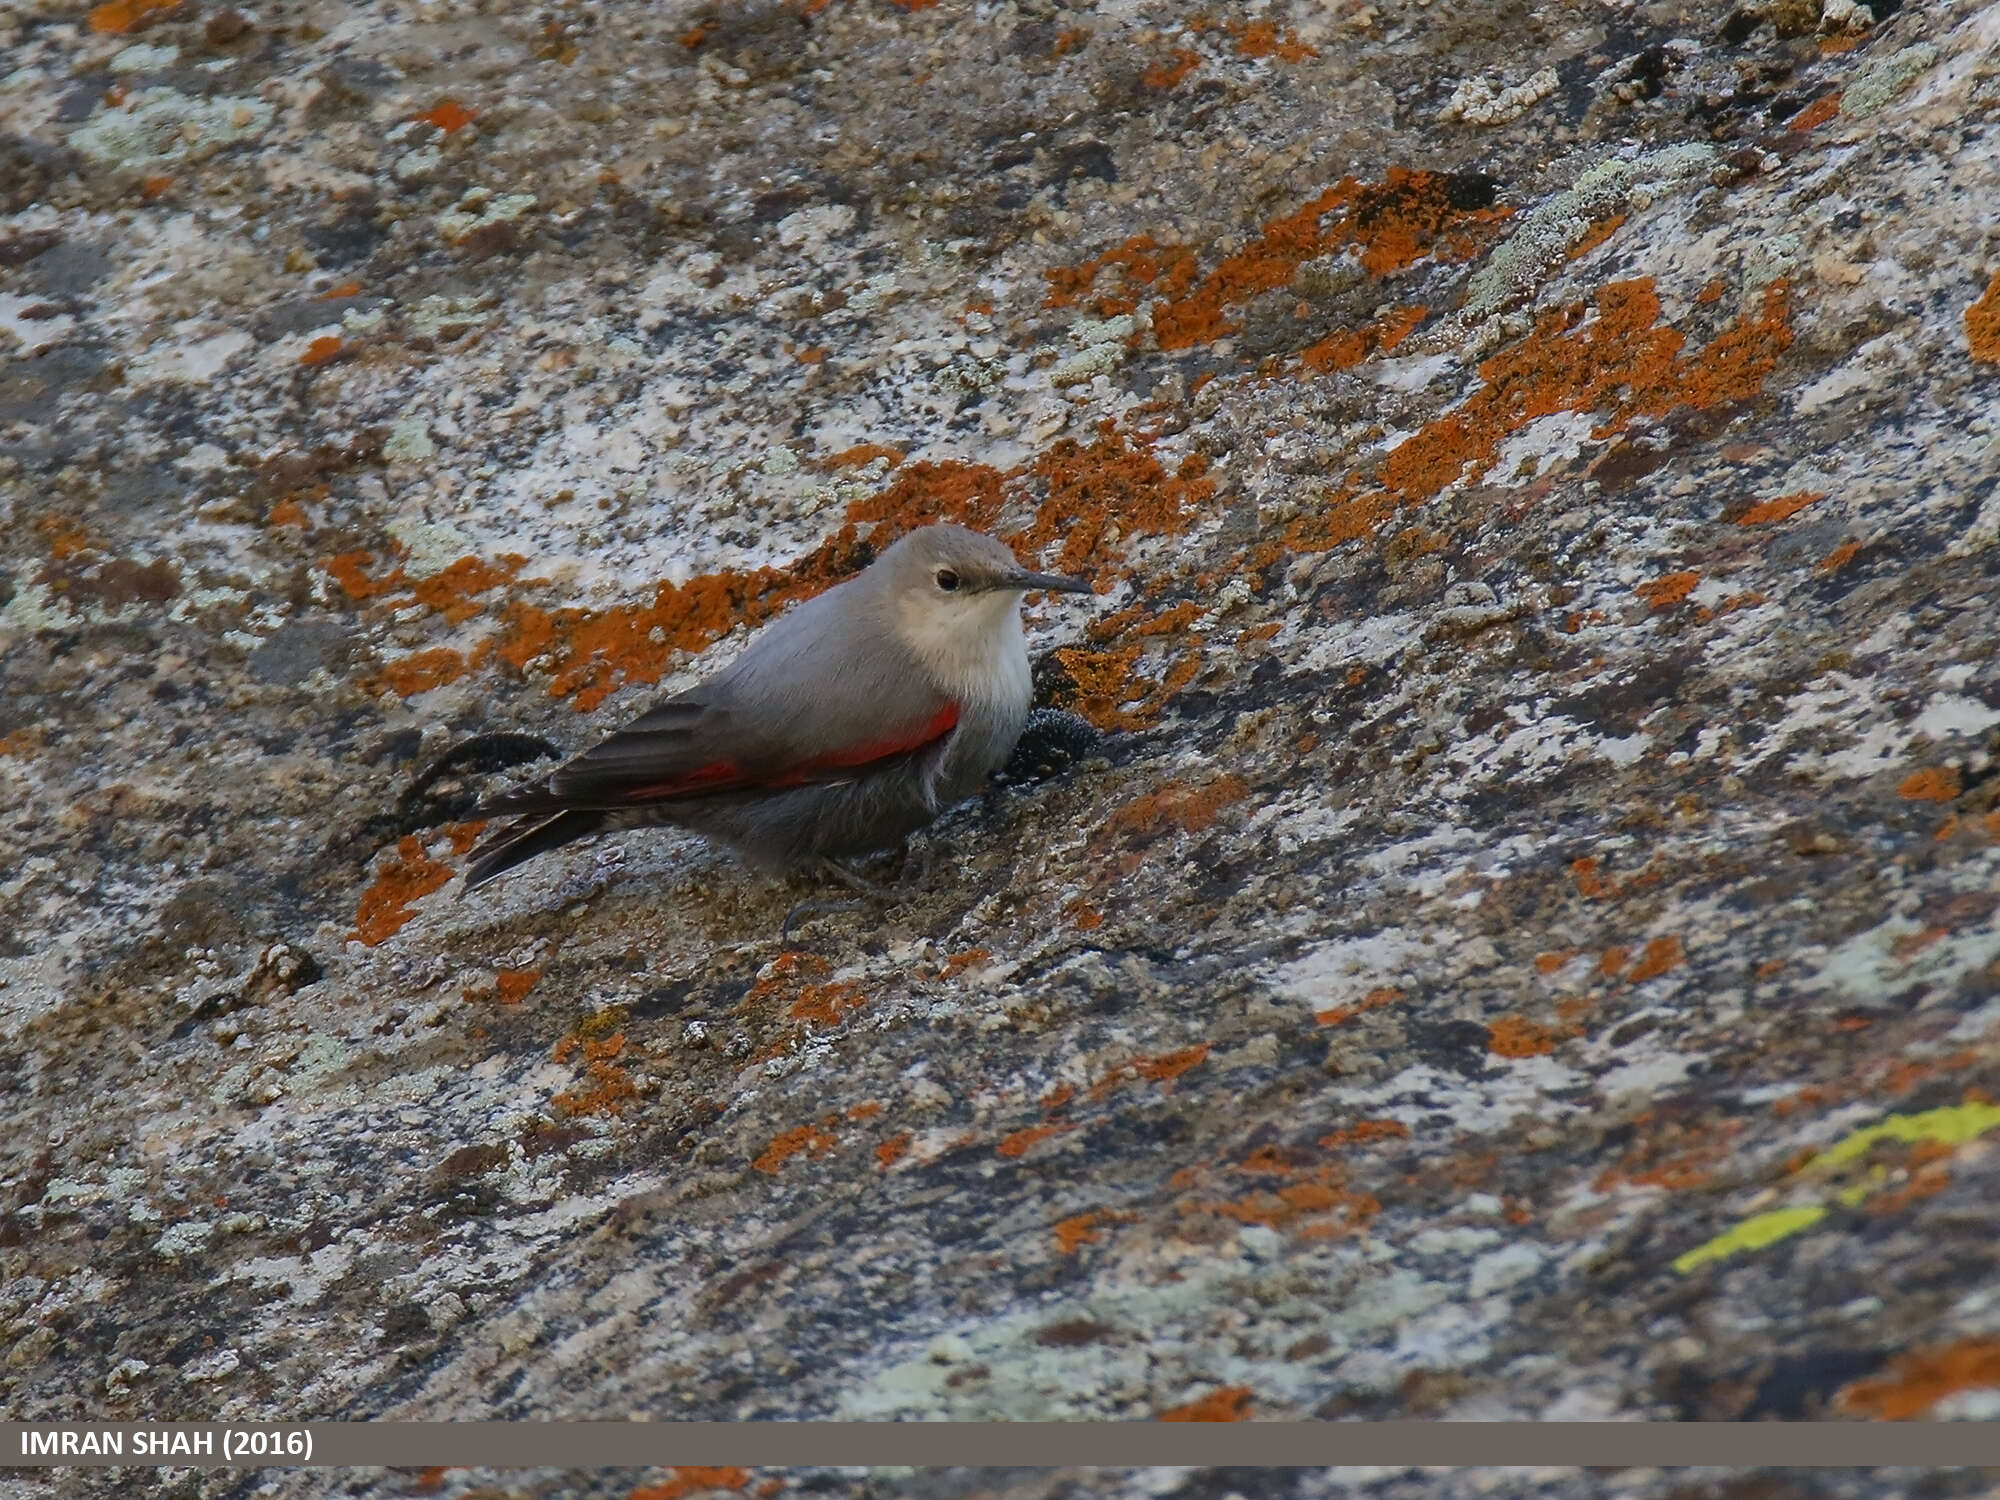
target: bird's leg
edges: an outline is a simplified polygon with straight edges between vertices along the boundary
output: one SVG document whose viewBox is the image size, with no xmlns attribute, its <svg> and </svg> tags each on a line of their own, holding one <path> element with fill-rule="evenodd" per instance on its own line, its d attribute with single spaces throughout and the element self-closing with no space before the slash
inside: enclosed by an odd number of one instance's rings
<svg viewBox="0 0 2000 1500">
<path fill-rule="evenodd" d="M 842 900 L 819 897 L 809 897 L 794 904 L 788 911 L 781 925 L 781 940 L 789 940 L 794 923 L 820 915 L 867 909 L 871 903 L 893 902 L 895 891 L 870 882 L 829 857 L 821 857 L 815 862 L 818 868 L 868 900 Z"/>
<path fill-rule="evenodd" d="M 810 898 L 794 904 L 787 912 L 781 924 L 780 941 L 789 941 L 794 923 L 820 915 L 866 909 L 868 903 L 861 901 Z"/>
</svg>

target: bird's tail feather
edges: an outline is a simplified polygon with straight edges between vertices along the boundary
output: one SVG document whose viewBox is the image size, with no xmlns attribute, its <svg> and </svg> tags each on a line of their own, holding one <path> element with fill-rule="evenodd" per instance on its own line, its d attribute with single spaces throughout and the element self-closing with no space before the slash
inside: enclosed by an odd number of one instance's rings
<svg viewBox="0 0 2000 1500">
<path fill-rule="evenodd" d="M 603 812 L 568 810 L 549 815 L 534 815 L 512 822 L 475 848 L 465 873 L 462 893 L 469 893 L 503 873 L 543 853 L 600 831 L 606 822 Z"/>
</svg>

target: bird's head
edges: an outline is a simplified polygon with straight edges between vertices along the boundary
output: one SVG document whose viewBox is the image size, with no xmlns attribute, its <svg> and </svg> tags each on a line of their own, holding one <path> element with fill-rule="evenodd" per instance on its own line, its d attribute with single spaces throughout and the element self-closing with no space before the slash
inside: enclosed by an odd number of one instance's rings
<svg viewBox="0 0 2000 1500">
<path fill-rule="evenodd" d="M 977 659 L 997 642 L 1017 636 L 1018 604 L 1024 593 L 1043 590 L 1078 593 L 1092 593 L 1092 586 L 1083 580 L 1025 569 L 1005 545 L 986 535 L 956 525 L 936 524 L 908 533 L 883 552 L 869 571 L 878 574 L 898 632 L 925 658 L 939 662 Z"/>
</svg>

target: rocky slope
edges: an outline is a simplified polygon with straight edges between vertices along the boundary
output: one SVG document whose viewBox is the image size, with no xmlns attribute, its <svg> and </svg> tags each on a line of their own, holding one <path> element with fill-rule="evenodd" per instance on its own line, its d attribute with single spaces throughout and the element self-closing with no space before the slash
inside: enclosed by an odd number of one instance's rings
<svg viewBox="0 0 2000 1500">
<path fill-rule="evenodd" d="M 11 1128 L 0 1142 L 0 1386 L 9 1414 L 310 1417 L 1990 1417 L 2000 1412 L 2000 1288 L 1992 1272 L 2000 1095 L 2000 672 L 1992 598 L 2000 535 L 2000 10 L 1976 4 L 1280 3 L 1204 11 L 1158 3 L 367 4 L 25 3 L 0 20 L 0 666 L 1 1042 Z M 779 923 L 810 888 L 757 881 L 693 840 L 639 834 L 555 857 L 467 902 L 453 899 L 479 788 L 711 671 L 754 627 L 934 517 L 968 520 L 1099 589 L 1032 612 L 1040 698 L 1102 735 L 1055 732 L 926 840 L 931 865 L 892 909 Z"/>
</svg>

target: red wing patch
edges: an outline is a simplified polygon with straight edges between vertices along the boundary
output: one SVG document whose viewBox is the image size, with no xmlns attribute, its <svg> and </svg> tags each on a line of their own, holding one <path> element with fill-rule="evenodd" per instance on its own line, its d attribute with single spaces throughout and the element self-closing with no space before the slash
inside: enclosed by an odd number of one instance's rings
<svg viewBox="0 0 2000 1500">
<path fill-rule="evenodd" d="M 852 770 L 915 753 L 947 736 L 958 724 L 960 713 L 957 703 L 947 703 L 932 719 L 912 733 L 865 743 L 850 749 L 823 753 L 759 780 L 731 762 L 713 762 L 675 779 L 633 788 L 619 800 L 637 803 L 760 788 L 791 788 L 823 779 L 826 772 Z"/>
<path fill-rule="evenodd" d="M 665 800 L 701 792 L 735 789 L 750 783 L 738 766 L 730 762 L 712 762 L 676 779 L 630 789 L 626 796 L 633 801 Z"/>
</svg>

